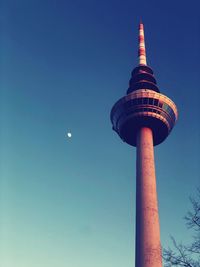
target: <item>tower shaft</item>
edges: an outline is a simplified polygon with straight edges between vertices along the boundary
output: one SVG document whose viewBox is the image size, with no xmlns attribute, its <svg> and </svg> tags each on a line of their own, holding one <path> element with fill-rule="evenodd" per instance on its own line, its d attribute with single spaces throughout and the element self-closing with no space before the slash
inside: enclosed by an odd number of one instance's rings
<svg viewBox="0 0 200 267">
<path fill-rule="evenodd" d="M 156 182 L 155 168 L 154 159 L 153 136 L 152 130 L 147 127 L 143 127 L 138 130 L 137 137 L 137 161 L 136 165 L 137 169 L 136 178 L 136 262 L 135 267 L 162 267 L 162 262 L 160 240 L 160 231 L 158 209 L 157 199 Z"/>
</svg>

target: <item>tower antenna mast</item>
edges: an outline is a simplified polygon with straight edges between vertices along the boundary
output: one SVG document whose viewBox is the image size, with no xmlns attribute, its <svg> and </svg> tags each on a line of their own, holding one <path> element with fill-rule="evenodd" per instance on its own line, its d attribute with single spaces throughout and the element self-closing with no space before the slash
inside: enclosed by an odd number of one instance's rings
<svg viewBox="0 0 200 267">
<path fill-rule="evenodd" d="M 139 65 L 147 65 L 146 56 L 145 44 L 144 31 L 144 26 L 142 22 L 140 22 L 139 27 L 139 31 L 138 42 L 139 44 L 138 51 Z"/>
</svg>

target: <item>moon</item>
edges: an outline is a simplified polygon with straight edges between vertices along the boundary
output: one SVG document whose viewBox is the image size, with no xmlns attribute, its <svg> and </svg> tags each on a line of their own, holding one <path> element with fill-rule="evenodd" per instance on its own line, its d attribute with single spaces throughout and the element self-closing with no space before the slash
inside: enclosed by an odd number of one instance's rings
<svg viewBox="0 0 200 267">
<path fill-rule="evenodd" d="M 70 132 L 68 132 L 67 135 L 68 138 L 71 138 L 72 137 L 72 133 Z"/>
</svg>

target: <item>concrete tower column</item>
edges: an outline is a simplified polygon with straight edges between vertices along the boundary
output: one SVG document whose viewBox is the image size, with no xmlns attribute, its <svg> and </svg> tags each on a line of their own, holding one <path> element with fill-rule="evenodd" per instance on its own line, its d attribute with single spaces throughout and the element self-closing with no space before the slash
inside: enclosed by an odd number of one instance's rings
<svg viewBox="0 0 200 267">
<path fill-rule="evenodd" d="M 137 164 L 136 183 L 136 263 L 135 267 L 162 267 L 162 262 L 160 240 L 160 233 L 159 220 L 157 199 L 156 182 L 154 159 L 153 137 L 152 130 L 146 127 L 143 127 L 138 130 L 137 137 L 137 159 L 136 166 Z"/>
</svg>

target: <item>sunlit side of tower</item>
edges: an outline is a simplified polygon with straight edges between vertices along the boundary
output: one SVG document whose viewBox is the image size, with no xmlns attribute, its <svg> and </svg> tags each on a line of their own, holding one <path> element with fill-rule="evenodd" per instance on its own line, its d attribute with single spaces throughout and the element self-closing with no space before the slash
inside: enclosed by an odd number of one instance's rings
<svg viewBox="0 0 200 267">
<path fill-rule="evenodd" d="M 166 139 L 176 122 L 178 115 L 176 106 L 173 101 L 166 96 L 160 93 L 152 69 L 147 65 L 146 56 L 144 34 L 144 27 L 142 23 L 139 24 L 139 46 L 138 53 L 139 63 L 137 67 L 133 70 L 126 96 L 117 101 L 113 107 L 110 115 L 113 128 L 124 142 L 137 148 L 136 173 L 136 260 L 135 267 L 161 267 L 162 263 L 160 239 L 160 232 L 156 185 L 155 167 L 154 160 L 154 150 L 153 146 L 160 144 Z"/>
</svg>

